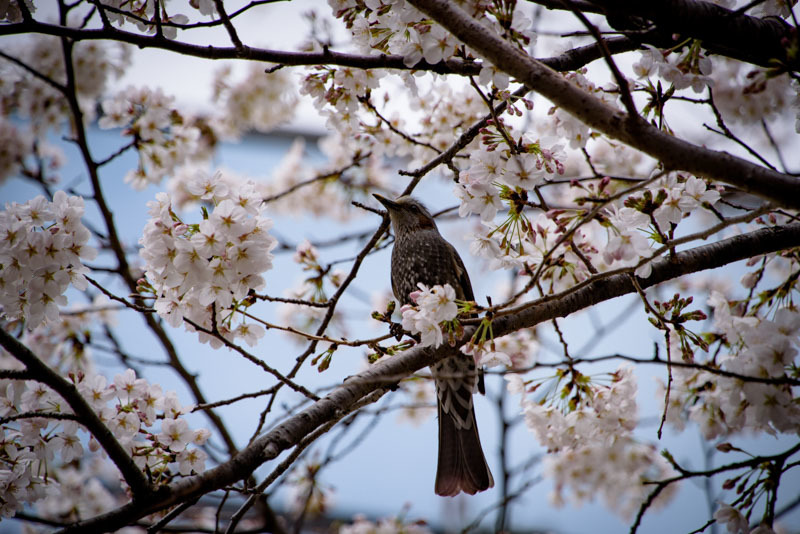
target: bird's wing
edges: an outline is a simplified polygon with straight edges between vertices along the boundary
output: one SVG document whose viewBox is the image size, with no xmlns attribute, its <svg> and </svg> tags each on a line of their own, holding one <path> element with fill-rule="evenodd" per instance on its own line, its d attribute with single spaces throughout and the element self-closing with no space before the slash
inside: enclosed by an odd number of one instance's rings
<svg viewBox="0 0 800 534">
<path fill-rule="evenodd" d="M 475 299 L 469 276 L 464 264 L 455 248 L 448 241 L 446 243 L 452 253 L 452 258 L 454 258 L 454 271 L 456 274 L 457 280 L 463 294 L 464 295 L 458 297 L 468 301 L 474 301 Z M 458 288 L 455 288 L 458 292 Z"/>
</svg>

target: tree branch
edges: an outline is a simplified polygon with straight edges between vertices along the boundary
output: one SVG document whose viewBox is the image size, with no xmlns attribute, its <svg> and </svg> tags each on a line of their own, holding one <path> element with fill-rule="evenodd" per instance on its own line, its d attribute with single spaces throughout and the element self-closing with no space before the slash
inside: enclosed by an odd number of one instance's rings
<svg viewBox="0 0 800 534">
<path fill-rule="evenodd" d="M 670 47 L 688 37 L 701 40 L 703 48 L 713 53 L 729 57 L 764 67 L 774 68 L 778 62 L 793 71 L 800 69 L 800 57 L 789 55 L 790 44 L 797 40 L 796 29 L 778 17 L 759 18 L 736 12 L 704 0 L 650 0 L 643 2 L 636 0 L 592 0 L 593 4 L 600 7 L 612 27 L 622 31 L 641 28 L 643 22 L 648 21 L 656 27 L 656 31 L 643 34 L 641 40 L 658 46 Z M 629 35 L 634 40 L 640 40 L 635 32 Z"/>
<path fill-rule="evenodd" d="M 412 67 L 405 66 L 403 55 L 362 55 L 342 53 L 326 49 L 322 52 L 294 52 L 248 47 L 218 47 L 197 45 L 124 31 L 110 26 L 102 29 L 80 29 L 31 20 L 13 24 L 0 25 L 0 36 L 34 33 L 67 37 L 75 41 L 88 40 L 114 40 L 135 45 L 140 48 L 155 48 L 206 59 L 241 59 L 275 63 L 290 66 L 302 66 L 326 64 L 352 67 L 365 69 L 384 68 L 403 70 L 421 70 L 444 74 L 478 75 L 482 64 L 453 58 L 433 65 L 423 60 Z M 543 63 L 558 71 L 576 70 L 603 56 L 597 42 L 589 45 L 576 48 L 558 56 L 540 59 Z M 626 37 L 618 37 L 605 40 L 612 54 L 638 49 L 640 44 Z"/>
<path fill-rule="evenodd" d="M 27 371 L 38 381 L 50 387 L 66 401 L 81 423 L 95 438 L 103 448 L 120 471 L 126 482 L 130 487 L 135 499 L 139 496 L 149 493 L 149 483 L 143 472 L 137 467 L 132 459 L 73 384 L 61 376 L 38 358 L 32 351 L 0 327 L 0 343 L 9 353 L 26 366 Z"/>
<path fill-rule="evenodd" d="M 442 346 L 437 349 L 429 347 L 416 347 L 388 359 L 383 359 L 365 371 L 348 379 L 340 386 L 302 411 L 286 420 L 253 442 L 232 459 L 200 475 L 184 479 L 160 488 L 132 503 L 102 515 L 70 525 L 63 532 L 79 532 L 117 529 L 144 516 L 226 486 L 249 476 L 256 468 L 298 444 L 302 439 L 375 390 L 386 387 L 450 354 L 472 337 L 476 327 L 467 327 L 456 347 Z M 717 267 L 752 256 L 800 246 L 800 223 L 778 227 L 770 227 L 678 253 L 669 259 L 655 260 L 650 278 L 638 280 L 642 289 L 682 275 Z M 587 284 L 575 292 L 544 298 L 515 316 L 502 317 L 493 321 L 493 330 L 496 337 L 558 317 L 562 317 L 603 301 L 635 291 L 627 272 Z"/>
<path fill-rule="evenodd" d="M 132 275 L 125 251 L 115 225 L 114 216 L 105 199 L 99 174 L 100 165 L 92 158 L 82 112 L 76 96 L 76 84 L 74 68 L 72 62 L 72 51 L 74 42 L 62 36 L 62 43 L 67 79 L 67 83 L 63 90 L 63 94 L 71 110 L 76 142 L 84 162 L 94 195 L 94 199 L 106 226 L 108 243 L 118 263 L 117 271 L 132 294 L 137 294 L 137 281 Z M 171 340 L 157 319 L 151 313 L 145 313 L 142 318 L 158 340 L 167 355 L 170 365 L 186 384 L 198 404 L 206 404 L 207 400 L 200 389 L 196 379 L 184 366 Z M 237 451 L 237 447 L 230 433 L 217 413 L 210 409 L 203 412 L 217 430 L 231 455 Z"/>
<path fill-rule="evenodd" d="M 454 35 L 505 72 L 521 81 L 592 128 L 648 154 L 661 161 L 666 168 L 684 170 L 700 176 L 735 185 L 749 192 L 774 201 L 778 204 L 795 208 L 800 207 L 800 182 L 797 178 L 768 169 L 734 156 L 695 145 L 661 131 L 640 117 L 629 117 L 621 110 L 611 107 L 565 79 L 559 74 L 502 39 L 490 29 L 474 19 L 454 3 L 443 0 L 410 0 L 413 5 L 430 16 Z"/>
<path fill-rule="evenodd" d="M 684 251 L 652 262 L 652 274 L 647 278 L 637 278 L 640 288 L 645 289 L 684 275 L 714 268 L 759 255 L 800 246 L 800 222 L 788 225 L 765 228 Z M 509 314 L 493 321 L 493 330 L 496 338 L 522 328 L 526 328 L 557 317 L 564 317 L 574 312 L 616 297 L 636 292 L 628 271 L 585 283 L 578 290 L 566 290 L 557 294 L 549 295 L 511 310 Z"/>
</svg>

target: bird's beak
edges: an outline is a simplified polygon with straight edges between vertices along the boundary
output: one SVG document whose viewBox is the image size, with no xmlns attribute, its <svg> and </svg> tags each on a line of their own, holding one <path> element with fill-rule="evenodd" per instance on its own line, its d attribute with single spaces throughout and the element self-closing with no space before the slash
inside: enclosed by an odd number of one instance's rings
<svg viewBox="0 0 800 534">
<path fill-rule="evenodd" d="M 395 210 L 399 208 L 399 205 L 395 202 L 384 197 L 378 194 L 372 194 L 376 199 L 389 210 Z"/>
</svg>

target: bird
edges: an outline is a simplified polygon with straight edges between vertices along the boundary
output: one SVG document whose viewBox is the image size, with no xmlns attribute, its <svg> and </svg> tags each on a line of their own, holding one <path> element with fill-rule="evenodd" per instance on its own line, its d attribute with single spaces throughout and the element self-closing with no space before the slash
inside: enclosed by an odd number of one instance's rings
<svg viewBox="0 0 800 534">
<path fill-rule="evenodd" d="M 454 349 L 453 354 L 430 366 L 436 387 L 439 434 L 438 463 L 434 491 L 439 496 L 454 496 L 462 492 L 472 495 L 493 487 L 494 481 L 482 448 L 475 417 L 473 398 L 478 382 L 478 373 L 474 358 Z M 469 276 L 462 260 L 455 248 L 441 236 L 430 212 L 415 198 L 405 195 L 393 200 L 374 193 L 375 198 L 386 208 L 391 222 L 394 238 L 391 261 L 391 284 L 394 295 L 401 305 L 412 304 L 409 294 L 419 289 L 419 283 L 431 286 L 449 284 L 455 291 L 457 300 L 473 301 L 474 295 Z"/>
</svg>

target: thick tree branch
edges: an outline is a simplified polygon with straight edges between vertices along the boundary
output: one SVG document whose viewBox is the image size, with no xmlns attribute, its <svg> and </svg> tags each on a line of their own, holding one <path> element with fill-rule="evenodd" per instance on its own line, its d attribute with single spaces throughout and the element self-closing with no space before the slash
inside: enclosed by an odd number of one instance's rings
<svg viewBox="0 0 800 534">
<path fill-rule="evenodd" d="M 791 43 L 797 40 L 796 29 L 777 17 L 759 18 L 736 12 L 704 0 L 649 0 L 644 2 L 636 0 L 591 0 L 603 10 L 610 25 L 620 31 L 640 29 L 643 23 L 652 23 L 656 30 L 639 36 L 634 32 L 630 34 L 631 38 L 659 46 L 671 46 L 687 38 L 702 40 L 702 46 L 710 52 L 765 67 L 776 67 L 778 62 L 793 71 L 800 69 L 800 57 L 792 57 L 788 54 Z"/>
<path fill-rule="evenodd" d="M 0 343 L 9 353 L 26 366 L 26 370 L 38 381 L 50 387 L 66 401 L 81 423 L 97 440 L 120 471 L 123 477 L 132 490 L 134 497 L 147 494 L 149 489 L 149 483 L 143 472 L 136 466 L 133 460 L 73 384 L 61 376 L 42 361 L 24 345 L 0 327 Z"/>
<path fill-rule="evenodd" d="M 646 153 L 661 161 L 667 169 L 679 169 L 734 185 L 785 206 L 800 208 L 800 179 L 765 168 L 726 153 L 706 149 L 665 133 L 641 118 L 629 116 L 619 109 L 611 107 L 589 93 L 566 80 L 559 74 L 502 39 L 490 29 L 474 19 L 454 3 L 443 0 L 410 0 L 412 4 L 433 18 L 463 42 L 477 51 L 502 70 L 530 87 L 592 128 Z"/>
<path fill-rule="evenodd" d="M 572 4 L 581 12 L 603 14 L 611 27 L 626 34 L 632 41 L 649 44 L 661 48 L 669 48 L 687 38 L 699 39 L 709 52 L 769 68 L 775 68 L 777 60 L 790 70 L 799 70 L 800 58 L 788 54 L 789 46 L 797 37 L 794 28 L 777 17 L 759 18 L 743 14 L 741 9 L 733 11 L 704 0 L 651 0 L 643 3 L 632 0 L 572 0 Z M 549 9 L 565 10 L 562 0 L 531 0 Z"/>
<path fill-rule="evenodd" d="M 259 466 L 298 444 L 302 439 L 375 390 L 386 387 L 452 353 L 453 348 L 445 345 L 437 349 L 416 347 L 396 356 L 382 360 L 365 371 L 349 379 L 326 396 L 285 421 L 252 443 L 231 460 L 199 475 L 173 483 L 109 513 L 71 525 L 62 532 L 84 532 L 116 529 L 149 514 L 218 489 L 247 477 Z M 687 274 L 717 267 L 753 256 L 800 246 L 800 223 L 790 225 L 766 228 L 675 254 L 672 258 L 655 261 L 650 278 L 638 280 L 642 288 Z M 585 284 L 580 290 L 543 299 L 516 315 L 502 317 L 493 321 L 493 332 L 498 337 L 558 317 L 562 317 L 603 301 L 636 291 L 627 272 Z M 467 327 L 459 343 L 467 343 L 476 327 Z"/>
<path fill-rule="evenodd" d="M 789 225 L 770 227 L 691 249 L 653 262 L 651 275 L 647 278 L 637 278 L 638 284 L 644 289 L 684 275 L 714 268 L 759 255 L 800 246 L 800 222 Z M 637 292 L 628 272 L 587 282 L 576 290 L 566 290 L 561 293 L 547 296 L 517 308 L 518 314 L 512 309 L 509 315 L 496 319 L 492 325 L 496 337 L 558 317 L 564 317 L 574 312 L 622 295 Z"/>
</svg>

